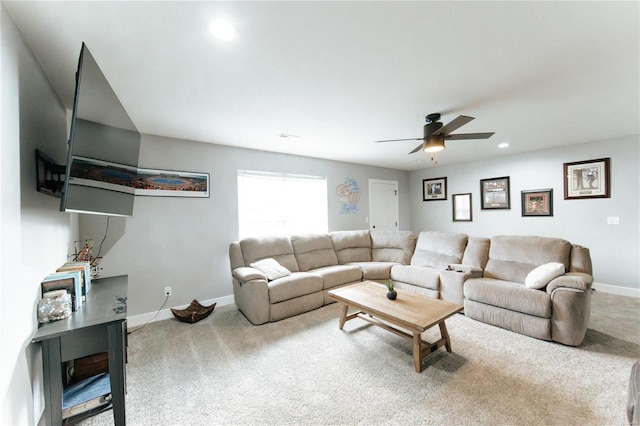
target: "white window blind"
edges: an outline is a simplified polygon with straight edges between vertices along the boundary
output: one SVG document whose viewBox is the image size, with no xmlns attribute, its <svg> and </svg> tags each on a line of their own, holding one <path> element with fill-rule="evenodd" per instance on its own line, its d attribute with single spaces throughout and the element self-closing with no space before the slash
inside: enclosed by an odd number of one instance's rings
<svg viewBox="0 0 640 426">
<path fill-rule="evenodd" d="M 253 237 L 268 235 L 289 235 L 301 233 L 326 233 L 328 229 L 327 180 L 323 177 L 240 170 L 237 175 L 238 193 L 239 238 Z"/>
</svg>

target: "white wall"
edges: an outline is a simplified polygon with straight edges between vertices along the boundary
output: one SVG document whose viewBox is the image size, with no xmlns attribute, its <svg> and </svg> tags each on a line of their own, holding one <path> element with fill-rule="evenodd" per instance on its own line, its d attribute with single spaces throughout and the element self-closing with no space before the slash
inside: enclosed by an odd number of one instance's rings
<svg viewBox="0 0 640 426">
<path fill-rule="evenodd" d="M 172 286 L 172 294 L 167 307 L 187 305 L 195 298 L 201 301 L 232 296 L 232 284 L 228 255 L 229 243 L 238 239 L 237 186 L 236 182 L 237 170 L 242 169 L 326 176 L 328 181 L 329 230 L 368 229 L 368 179 L 398 180 L 400 199 L 400 229 L 409 229 L 408 172 L 331 161 L 222 146 L 148 135 L 143 135 L 139 166 L 145 168 L 205 172 L 211 175 L 211 198 L 136 197 L 133 218 L 110 218 L 109 231 L 103 247 L 103 276 L 129 274 L 128 310 L 129 316 L 151 313 L 158 310 L 164 301 L 163 290 L 165 286 Z M 347 177 L 356 179 L 362 193 L 357 214 L 338 214 L 341 205 L 335 190 Z M 105 235 L 106 218 L 80 214 L 81 237 L 93 239 L 95 248 Z M 291 194 L 291 203 L 296 203 L 296 194 Z"/>
<path fill-rule="evenodd" d="M 37 325 L 35 306 L 39 297 L 40 280 L 67 260 L 67 250 L 75 235 L 77 224 L 72 223 L 73 216 L 59 212 L 59 199 L 36 192 L 35 161 L 35 148 L 40 149 L 60 164 L 64 163 L 66 150 L 67 118 L 65 110 L 4 6 L 0 4 L 1 32 L 1 85 L 2 95 L 0 161 L 0 233 L 1 237 L 0 256 L 0 334 L 1 342 L 0 423 L 8 425 L 36 424 L 40 421 L 43 409 L 41 352 L 38 345 L 31 344 L 31 336 Z"/>
<path fill-rule="evenodd" d="M 446 167 L 437 167 L 412 172 L 410 177 L 411 229 L 415 231 L 426 230 L 436 230 L 465 233 L 472 236 L 488 237 L 499 234 L 534 235 L 560 237 L 589 248 L 592 256 L 595 282 L 611 286 L 608 290 L 624 294 L 640 296 L 640 231 L 639 227 L 640 217 L 639 201 L 640 197 L 640 135 L 604 141 L 577 145 L 510 156 L 499 157 L 491 161 L 476 162 Z M 611 198 L 598 199 L 564 200 L 563 163 L 602 158 L 611 157 Z M 490 178 L 509 176 L 511 187 L 511 210 L 480 210 L 480 179 Z M 521 190 L 553 188 L 554 217 L 521 217 Z M 448 200 L 422 202 L 422 179 L 448 177 Z M 473 222 L 452 222 L 452 194 L 472 192 Z M 607 216 L 620 216 L 620 225 L 607 225 Z"/>
</svg>

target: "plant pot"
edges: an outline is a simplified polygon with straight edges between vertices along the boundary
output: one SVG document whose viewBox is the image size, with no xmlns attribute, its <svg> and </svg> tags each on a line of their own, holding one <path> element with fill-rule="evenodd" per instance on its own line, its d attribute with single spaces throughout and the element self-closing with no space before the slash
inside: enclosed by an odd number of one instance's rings
<svg viewBox="0 0 640 426">
<path fill-rule="evenodd" d="M 394 290 L 390 290 L 392 291 L 388 291 L 386 295 L 387 295 L 387 298 L 391 300 L 395 300 L 397 297 L 397 292 Z"/>
</svg>

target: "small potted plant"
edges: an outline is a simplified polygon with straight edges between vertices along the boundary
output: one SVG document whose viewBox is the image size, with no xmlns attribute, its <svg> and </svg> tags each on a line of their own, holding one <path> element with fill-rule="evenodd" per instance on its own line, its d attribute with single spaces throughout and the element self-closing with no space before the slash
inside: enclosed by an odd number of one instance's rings
<svg viewBox="0 0 640 426">
<path fill-rule="evenodd" d="M 394 289 L 394 284 L 392 280 L 390 279 L 389 278 L 386 285 L 388 290 L 386 296 L 387 294 L 387 298 L 391 300 L 395 300 L 397 297 L 397 293 Z"/>
</svg>

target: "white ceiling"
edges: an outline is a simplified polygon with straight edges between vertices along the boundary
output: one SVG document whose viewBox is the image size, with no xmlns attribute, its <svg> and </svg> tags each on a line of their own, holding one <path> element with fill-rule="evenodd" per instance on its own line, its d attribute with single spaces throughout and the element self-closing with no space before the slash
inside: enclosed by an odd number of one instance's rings
<svg viewBox="0 0 640 426">
<path fill-rule="evenodd" d="M 406 154 L 419 143 L 414 141 L 374 144 L 374 140 L 421 137 L 425 114 L 441 112 L 444 124 L 461 114 L 477 118 L 456 132 L 496 132 L 489 140 L 451 141 L 437 157 L 439 166 L 640 133 L 640 2 L 579 2 L 119 2 L 57 2 L 3 1 L 66 106 L 71 109 L 75 82 L 74 77 L 81 45 L 84 40 L 141 133 L 410 170 L 434 166 L 427 153 Z M 234 22 L 240 35 L 233 43 L 215 40 L 208 31 L 208 22 L 223 15 Z M 295 134 L 301 138 L 280 138 L 279 133 Z M 496 148 L 502 141 L 511 144 L 507 149 Z"/>
</svg>

